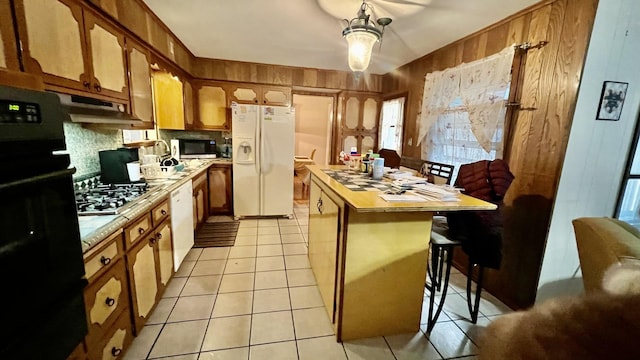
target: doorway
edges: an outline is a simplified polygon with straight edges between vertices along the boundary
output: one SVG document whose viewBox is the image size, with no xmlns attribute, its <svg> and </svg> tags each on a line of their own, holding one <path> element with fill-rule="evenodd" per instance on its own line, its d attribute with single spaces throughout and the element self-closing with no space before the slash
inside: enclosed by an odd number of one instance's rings
<svg viewBox="0 0 640 360">
<path fill-rule="evenodd" d="M 325 166 L 330 163 L 333 140 L 332 133 L 335 97 L 331 95 L 297 94 L 293 94 L 293 106 L 295 110 L 295 153 L 296 159 L 294 163 L 294 199 L 306 201 L 309 194 L 310 176 L 309 171 L 305 169 L 305 164 L 312 164 Z"/>
<path fill-rule="evenodd" d="M 298 94 L 293 94 L 293 105 L 295 109 L 295 156 L 306 156 L 310 157 L 313 153 L 313 160 L 316 165 L 328 165 L 331 158 L 331 152 L 332 128 L 334 109 L 334 97 L 330 96 Z"/>
</svg>

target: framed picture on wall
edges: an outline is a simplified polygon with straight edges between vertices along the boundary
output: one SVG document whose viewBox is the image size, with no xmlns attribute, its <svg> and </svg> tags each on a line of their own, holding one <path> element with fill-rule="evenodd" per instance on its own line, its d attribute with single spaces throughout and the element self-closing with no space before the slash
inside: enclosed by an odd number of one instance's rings
<svg viewBox="0 0 640 360">
<path fill-rule="evenodd" d="M 624 82 L 604 81 L 600 101 L 597 114 L 597 120 L 604 120 L 619 121 L 620 116 L 626 95 L 628 84 Z"/>
</svg>

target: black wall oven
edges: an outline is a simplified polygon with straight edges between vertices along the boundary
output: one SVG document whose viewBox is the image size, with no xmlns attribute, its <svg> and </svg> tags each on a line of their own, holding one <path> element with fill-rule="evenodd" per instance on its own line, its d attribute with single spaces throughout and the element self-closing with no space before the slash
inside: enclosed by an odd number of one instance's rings
<svg viewBox="0 0 640 360">
<path fill-rule="evenodd" d="M 69 155 L 53 153 L 65 149 L 62 122 L 67 115 L 61 110 L 57 95 L 47 93 L 0 86 L 0 206 L 0 272 L 3 276 L 3 294 L 0 298 L 0 359 L 65 359 L 86 335 L 87 327 L 82 290 L 86 284 L 72 178 L 75 169 L 70 168 Z"/>
</svg>

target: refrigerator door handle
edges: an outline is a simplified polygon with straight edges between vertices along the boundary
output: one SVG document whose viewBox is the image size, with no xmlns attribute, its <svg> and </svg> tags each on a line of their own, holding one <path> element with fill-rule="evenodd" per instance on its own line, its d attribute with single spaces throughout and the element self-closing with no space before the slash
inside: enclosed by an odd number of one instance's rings
<svg viewBox="0 0 640 360">
<path fill-rule="evenodd" d="M 268 174 L 271 170 L 271 165 L 270 158 L 268 152 L 268 148 L 264 145 L 265 141 L 262 141 L 261 144 L 263 151 L 262 164 L 261 168 L 262 174 Z"/>
<path fill-rule="evenodd" d="M 259 139 L 260 143 L 260 173 L 264 175 L 265 161 L 265 152 L 263 134 L 264 131 L 262 119 L 260 119 L 260 135 Z"/>
<path fill-rule="evenodd" d="M 260 197 L 259 202 L 259 207 L 260 215 L 263 215 L 265 213 L 264 194 L 265 189 L 264 178 L 265 152 L 264 145 L 264 141 L 263 134 L 264 136 L 263 115 L 263 109 L 260 107 L 258 107 L 258 111 L 259 110 L 257 119 L 258 123 L 256 127 L 257 131 L 259 131 L 259 135 L 257 138 L 259 142 L 260 153 L 259 184 Z"/>
</svg>

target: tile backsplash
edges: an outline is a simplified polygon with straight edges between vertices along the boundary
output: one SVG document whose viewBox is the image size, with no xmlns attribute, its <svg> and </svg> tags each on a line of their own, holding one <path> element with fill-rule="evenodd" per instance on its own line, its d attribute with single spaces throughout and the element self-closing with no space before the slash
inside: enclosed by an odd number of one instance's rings
<svg viewBox="0 0 640 360">
<path fill-rule="evenodd" d="M 74 178 L 80 178 L 99 173 L 100 171 L 100 165 L 98 152 L 102 150 L 114 149 L 122 147 L 122 134 L 121 130 L 115 129 L 103 129 L 99 128 L 91 129 L 84 128 L 80 124 L 65 122 L 64 127 L 65 140 L 67 148 L 71 161 L 71 165 L 77 169 Z"/>
<path fill-rule="evenodd" d="M 116 149 L 123 146 L 122 130 L 115 129 L 97 128 L 99 127 L 89 129 L 75 123 L 65 122 L 64 127 L 65 139 L 68 153 L 70 153 L 71 163 L 77 170 L 74 179 L 84 179 L 99 174 L 100 170 L 100 165 L 98 152 L 102 150 Z M 188 131 L 166 130 L 159 130 L 160 139 L 164 140 L 169 144 L 171 138 L 200 139 L 211 139 L 216 140 L 218 150 L 221 154 L 225 151 L 224 140 L 226 134 L 229 138 L 231 133 L 225 133 L 217 131 Z M 227 142 L 231 143 L 230 138 Z"/>
</svg>

